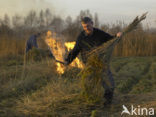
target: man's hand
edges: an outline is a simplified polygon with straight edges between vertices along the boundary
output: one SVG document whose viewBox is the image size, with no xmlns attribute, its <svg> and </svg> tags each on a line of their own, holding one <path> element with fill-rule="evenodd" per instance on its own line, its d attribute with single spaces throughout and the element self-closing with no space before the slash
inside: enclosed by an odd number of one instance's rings
<svg viewBox="0 0 156 117">
<path fill-rule="evenodd" d="M 118 32 L 116 35 L 116 37 L 120 38 L 122 36 L 122 32 Z"/>
</svg>

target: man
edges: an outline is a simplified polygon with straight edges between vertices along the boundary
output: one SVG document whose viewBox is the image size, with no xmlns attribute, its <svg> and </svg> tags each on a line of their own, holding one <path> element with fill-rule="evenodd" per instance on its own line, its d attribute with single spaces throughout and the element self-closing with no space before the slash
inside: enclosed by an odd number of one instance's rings
<svg viewBox="0 0 156 117">
<path fill-rule="evenodd" d="M 92 49 L 99 46 L 108 41 L 116 37 L 119 37 L 123 34 L 120 32 L 115 35 L 117 36 L 113 36 L 99 29 L 93 27 L 93 22 L 90 17 L 85 17 L 81 20 L 81 24 L 83 28 L 83 30 L 79 35 L 76 42 L 75 46 L 71 52 L 69 54 L 65 60 L 65 64 L 67 65 L 71 63 L 81 51 L 82 62 L 83 60 L 84 64 L 87 62 L 87 57 L 88 59 L 87 53 Z M 103 104 L 106 105 L 111 104 L 113 96 L 114 88 L 114 80 L 111 72 L 108 69 L 108 74 L 110 83 L 111 83 L 113 88 L 110 88 L 105 85 L 105 83 L 103 83 L 103 87 L 105 88 L 105 92 L 104 96 L 106 100 L 107 101 Z"/>
<path fill-rule="evenodd" d="M 26 53 L 33 48 L 33 47 L 38 48 L 37 42 L 37 38 L 42 34 L 38 33 L 37 34 L 30 36 L 31 37 L 27 40 L 26 45 Z"/>
</svg>

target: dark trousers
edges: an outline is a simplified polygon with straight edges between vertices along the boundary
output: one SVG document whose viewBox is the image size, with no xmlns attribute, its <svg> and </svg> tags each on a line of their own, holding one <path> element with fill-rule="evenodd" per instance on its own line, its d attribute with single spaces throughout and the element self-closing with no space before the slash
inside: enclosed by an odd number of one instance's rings
<svg viewBox="0 0 156 117">
<path fill-rule="evenodd" d="M 115 85 L 113 76 L 110 70 L 106 71 L 105 72 L 103 75 L 105 76 L 103 76 L 103 80 L 102 84 L 105 90 L 104 98 L 109 102 L 107 103 L 111 103 L 113 97 Z"/>
</svg>

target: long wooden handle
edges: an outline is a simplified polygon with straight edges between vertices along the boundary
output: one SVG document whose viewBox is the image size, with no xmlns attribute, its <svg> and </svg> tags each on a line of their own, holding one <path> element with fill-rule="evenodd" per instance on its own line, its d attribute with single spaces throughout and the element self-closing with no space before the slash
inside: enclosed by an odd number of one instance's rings
<svg viewBox="0 0 156 117">
<path fill-rule="evenodd" d="M 55 59 L 55 61 L 60 63 L 64 65 L 65 65 L 65 63 L 61 61 Z"/>
</svg>

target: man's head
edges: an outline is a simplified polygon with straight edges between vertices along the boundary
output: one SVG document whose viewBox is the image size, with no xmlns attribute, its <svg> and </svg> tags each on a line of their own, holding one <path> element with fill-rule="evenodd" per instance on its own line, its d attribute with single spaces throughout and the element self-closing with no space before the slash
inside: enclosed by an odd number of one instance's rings
<svg viewBox="0 0 156 117">
<path fill-rule="evenodd" d="M 92 34 L 93 30 L 93 20 L 92 22 L 91 18 L 87 17 L 85 17 L 81 19 L 81 24 L 83 28 L 87 35 L 88 33 L 89 35 Z"/>
</svg>

